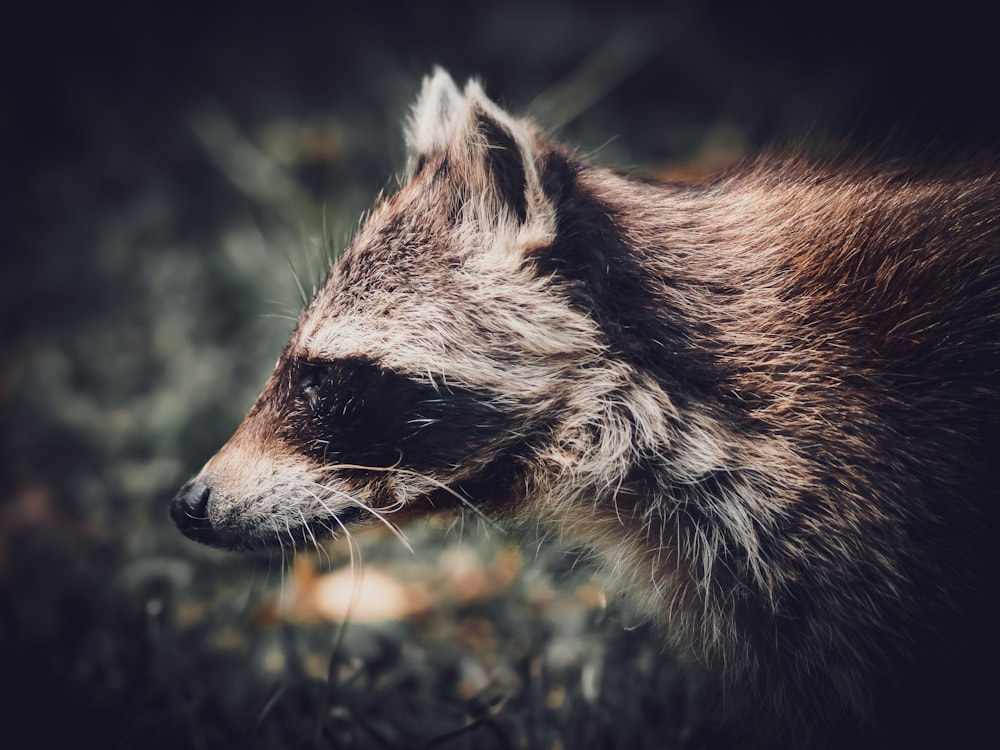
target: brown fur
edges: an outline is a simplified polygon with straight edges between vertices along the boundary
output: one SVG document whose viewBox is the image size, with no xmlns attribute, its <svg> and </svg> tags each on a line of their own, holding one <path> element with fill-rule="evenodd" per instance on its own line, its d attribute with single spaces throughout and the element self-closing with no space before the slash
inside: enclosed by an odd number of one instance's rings
<svg viewBox="0 0 1000 750">
<path fill-rule="evenodd" d="M 595 550 L 638 610 L 661 623 L 670 640 L 716 670 L 770 737 L 803 745 L 856 743 L 862 737 L 910 744 L 948 739 L 985 715 L 985 693 L 967 687 L 997 665 L 986 623 L 985 589 L 995 561 L 987 552 L 996 521 L 1000 411 L 1000 197 L 994 168 L 981 160 L 936 169 L 775 156 L 750 161 L 713 181 L 651 185 L 593 166 L 493 105 L 473 83 L 463 93 L 440 71 L 427 82 L 410 124 L 411 166 L 406 184 L 377 208 L 303 316 L 260 400 L 236 435 L 174 501 L 172 514 L 189 537 L 228 547 L 280 545 L 370 517 L 391 525 L 391 513 L 466 504 L 488 514 L 538 518 Z"/>
</svg>

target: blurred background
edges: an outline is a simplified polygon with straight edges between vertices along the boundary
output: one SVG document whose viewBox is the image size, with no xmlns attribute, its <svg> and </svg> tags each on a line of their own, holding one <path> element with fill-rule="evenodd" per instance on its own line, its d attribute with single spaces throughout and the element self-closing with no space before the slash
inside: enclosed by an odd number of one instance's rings
<svg viewBox="0 0 1000 750">
<path fill-rule="evenodd" d="M 716 168 L 767 145 L 849 144 L 891 157 L 997 144 L 997 66 L 993 22 L 957 3 L 922 5 L 676 2 L 334 3 L 97 2 L 7 7 L 0 22 L 0 670 L 0 744 L 12 748 L 101 742 L 105 747 L 477 747 L 601 748 L 724 747 L 741 738 L 741 727 L 715 727 L 711 690 L 680 674 L 671 654 L 606 591 L 580 551 L 561 549 L 536 528 L 507 531 L 458 518 L 407 528 L 414 552 L 377 530 L 358 535 L 356 547 L 334 541 L 319 554 L 244 556 L 206 550 L 180 536 L 165 512 L 175 490 L 223 443 L 253 402 L 301 308 L 296 276 L 314 286 L 380 190 L 392 190 L 405 159 L 400 127 L 424 74 L 440 63 L 459 80 L 478 75 L 496 101 L 530 115 L 599 162 L 645 175 Z"/>
</svg>

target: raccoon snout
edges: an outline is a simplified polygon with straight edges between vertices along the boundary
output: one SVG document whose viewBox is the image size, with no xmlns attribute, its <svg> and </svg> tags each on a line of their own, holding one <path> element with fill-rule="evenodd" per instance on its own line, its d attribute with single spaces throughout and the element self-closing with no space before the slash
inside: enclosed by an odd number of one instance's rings
<svg viewBox="0 0 1000 750">
<path fill-rule="evenodd" d="M 216 535 L 209 519 L 207 506 L 211 491 L 210 485 L 203 481 L 195 479 L 188 482 L 181 488 L 170 504 L 170 513 L 171 517 L 181 532 L 190 539 L 207 544 L 212 544 L 216 542 Z"/>
</svg>

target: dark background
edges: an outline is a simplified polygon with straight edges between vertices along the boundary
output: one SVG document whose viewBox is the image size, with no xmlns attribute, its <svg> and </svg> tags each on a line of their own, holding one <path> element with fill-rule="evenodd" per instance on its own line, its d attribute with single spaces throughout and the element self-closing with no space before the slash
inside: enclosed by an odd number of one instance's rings
<svg viewBox="0 0 1000 750">
<path fill-rule="evenodd" d="M 0 745 L 47 747 L 86 740 L 124 747 L 422 746 L 723 747 L 741 731 L 712 729 L 710 700 L 679 677 L 672 659 L 615 604 L 595 606 L 586 560 L 536 534 L 419 526 L 411 531 L 417 558 L 377 533 L 362 539 L 364 561 L 416 586 L 429 579 L 441 601 L 417 618 L 341 628 L 308 611 L 308 566 L 278 557 L 250 558 L 207 551 L 181 538 L 165 515 L 171 494 L 226 438 L 249 406 L 280 349 L 300 303 L 290 266 L 313 284 L 381 188 L 391 189 L 404 160 L 400 123 L 430 66 L 441 63 L 459 80 L 479 75 L 492 96 L 515 111 L 531 113 L 598 161 L 649 174 L 724 164 L 766 145 L 845 143 L 890 157 L 996 145 L 998 131 L 996 33 L 992 17 L 961 4 L 725 4 L 721 3 L 274 3 L 108 2 L 7 7 L 0 17 L 0 570 Z M 495 577 L 514 558 L 515 578 L 462 597 L 435 578 L 452 569 L 437 553 L 477 552 L 469 573 Z M 340 569 L 350 558 L 345 544 L 335 544 L 314 562 L 321 571 Z"/>
</svg>

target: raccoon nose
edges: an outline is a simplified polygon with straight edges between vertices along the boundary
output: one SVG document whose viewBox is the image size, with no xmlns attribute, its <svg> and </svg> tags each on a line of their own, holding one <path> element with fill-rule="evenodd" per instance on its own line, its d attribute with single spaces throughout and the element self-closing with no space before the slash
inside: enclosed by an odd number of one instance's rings
<svg viewBox="0 0 1000 750">
<path fill-rule="evenodd" d="M 216 536 L 208 517 L 207 506 L 211 491 L 210 485 L 206 482 L 198 480 L 191 480 L 184 485 L 173 499 L 170 506 L 170 516 L 183 534 L 193 540 L 207 544 L 213 544 Z"/>
</svg>

